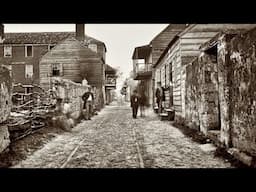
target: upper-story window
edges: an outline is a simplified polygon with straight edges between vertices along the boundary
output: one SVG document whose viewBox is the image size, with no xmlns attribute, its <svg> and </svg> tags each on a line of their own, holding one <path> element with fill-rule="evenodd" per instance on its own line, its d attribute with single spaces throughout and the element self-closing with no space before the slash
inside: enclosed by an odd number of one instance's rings
<svg viewBox="0 0 256 192">
<path fill-rule="evenodd" d="M 88 47 L 89 48 L 93 51 L 97 53 L 97 45 L 95 44 L 89 44 Z"/>
<path fill-rule="evenodd" d="M 26 45 L 25 48 L 25 57 L 33 57 L 33 46 L 31 45 Z"/>
<path fill-rule="evenodd" d="M 32 65 L 28 64 L 30 65 L 25 65 L 25 78 L 33 78 L 33 65 Z"/>
<path fill-rule="evenodd" d="M 172 62 L 170 62 L 169 65 L 169 77 L 170 85 L 172 85 L 173 81 L 172 67 Z"/>
<path fill-rule="evenodd" d="M 49 46 L 48 44 L 48 51 L 50 51 L 55 45 L 50 44 Z"/>
<path fill-rule="evenodd" d="M 12 46 L 4 46 L 4 57 L 12 57 Z"/>
<path fill-rule="evenodd" d="M 53 63 L 52 66 L 52 76 L 62 76 L 63 74 L 62 64 L 58 63 Z"/>
</svg>

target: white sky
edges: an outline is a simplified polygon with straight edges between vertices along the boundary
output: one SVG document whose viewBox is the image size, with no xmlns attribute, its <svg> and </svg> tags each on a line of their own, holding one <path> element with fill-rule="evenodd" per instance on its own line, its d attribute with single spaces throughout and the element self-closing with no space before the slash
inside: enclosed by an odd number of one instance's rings
<svg viewBox="0 0 256 192">
<path fill-rule="evenodd" d="M 122 80 L 128 77 L 129 73 L 132 69 L 132 54 L 135 47 L 145 45 L 149 43 L 155 36 L 165 28 L 169 24 L 85 24 L 85 33 L 90 36 L 104 42 L 107 48 L 106 63 L 116 68 L 120 68 L 120 71 L 123 72 L 123 76 L 118 82 L 118 88 L 122 84 Z M 68 31 L 75 31 L 75 24 L 5 24 L 5 32 L 45 32 Z"/>
</svg>

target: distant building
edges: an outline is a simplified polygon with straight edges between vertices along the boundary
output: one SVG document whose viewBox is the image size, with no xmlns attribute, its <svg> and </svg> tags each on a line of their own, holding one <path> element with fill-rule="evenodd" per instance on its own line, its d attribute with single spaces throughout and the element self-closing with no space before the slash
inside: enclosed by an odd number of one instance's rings
<svg viewBox="0 0 256 192">
<path fill-rule="evenodd" d="M 39 84 L 39 61 L 43 55 L 44 55 L 56 45 L 60 42 L 64 40 L 69 37 L 78 37 L 78 34 L 74 32 L 49 32 L 27 33 L 4 33 L 4 26 L 0 24 L 0 63 L 6 65 L 11 71 L 14 83 L 31 84 Z M 84 35 L 84 40 L 89 48 L 96 52 L 102 59 L 105 63 L 105 56 L 106 48 L 104 43 L 97 40 L 91 37 Z"/>
<path fill-rule="evenodd" d="M 104 107 L 105 87 L 104 83 L 105 79 L 105 66 L 104 68 L 106 52 L 106 47 L 104 43 L 84 34 L 84 24 L 76 24 L 76 32 L 60 32 L 26 33 L 4 33 L 4 26 L 0 24 L 0 63 L 5 65 L 10 69 L 14 84 L 15 83 L 20 83 L 28 87 L 25 91 L 26 93 L 30 91 L 31 84 L 37 84 L 42 83 L 45 88 L 47 79 L 49 80 L 51 76 L 60 76 L 64 78 L 72 80 L 72 81 L 81 83 L 84 77 L 88 82 L 88 84 L 97 88 L 97 92 L 100 98 L 99 101 L 99 108 Z M 48 69 L 44 67 L 48 65 Z"/>
<path fill-rule="evenodd" d="M 105 89 L 106 97 L 105 101 L 106 99 L 106 104 L 110 104 L 114 99 L 115 95 L 116 85 L 117 73 L 116 75 L 117 71 L 117 70 L 110 66 L 111 65 L 106 64 L 105 67 Z"/>
<path fill-rule="evenodd" d="M 81 30 L 78 26 L 76 29 L 76 37 L 70 36 L 60 42 L 40 59 L 40 83 L 44 89 L 49 89 L 51 84 L 52 77 L 60 77 L 64 79 L 68 79 L 73 81 L 77 83 L 82 83 L 83 79 L 87 80 L 89 85 L 95 87 L 96 95 L 96 108 L 99 109 L 103 107 L 105 103 L 105 55 L 106 49 L 104 43 L 91 38 L 89 40 L 85 35 L 83 29 L 85 25 L 81 25 Z M 90 46 L 93 44 L 95 46 Z"/>
</svg>

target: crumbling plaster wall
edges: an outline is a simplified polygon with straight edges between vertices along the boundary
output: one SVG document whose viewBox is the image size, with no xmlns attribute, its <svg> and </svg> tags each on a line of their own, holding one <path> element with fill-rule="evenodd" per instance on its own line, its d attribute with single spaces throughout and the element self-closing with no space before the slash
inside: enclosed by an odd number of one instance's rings
<svg viewBox="0 0 256 192">
<path fill-rule="evenodd" d="M 8 128 L 5 124 L 10 114 L 11 110 L 12 102 L 11 103 L 12 89 L 12 83 L 9 71 L 6 67 L 0 66 L 0 111 L 0 153 L 5 149 L 7 148 L 10 143 Z"/>
<path fill-rule="evenodd" d="M 254 29 L 244 34 L 240 34 L 233 38 L 230 43 L 230 58 L 232 66 L 233 71 L 231 75 L 228 77 L 232 79 L 232 103 L 230 109 L 232 112 L 231 116 L 232 126 L 231 137 L 233 146 L 238 149 L 242 151 L 247 152 L 251 154 L 256 155 L 256 52 L 255 48 L 256 40 L 256 29 Z"/>
</svg>

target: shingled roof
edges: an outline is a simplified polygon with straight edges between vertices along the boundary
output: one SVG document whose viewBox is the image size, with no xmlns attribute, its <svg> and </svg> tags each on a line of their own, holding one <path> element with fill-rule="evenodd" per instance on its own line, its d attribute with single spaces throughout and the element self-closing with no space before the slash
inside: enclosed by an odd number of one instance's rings
<svg viewBox="0 0 256 192">
<path fill-rule="evenodd" d="M 61 41 L 67 38 L 68 37 L 75 37 L 75 32 L 35 32 L 33 33 L 5 33 L 4 36 L 5 36 L 3 44 L 56 44 Z M 105 44 L 104 43 L 96 39 L 89 36 L 85 35 L 85 40 L 91 42 L 89 43 L 102 44 L 105 46 Z"/>
<path fill-rule="evenodd" d="M 108 73 L 114 74 L 118 71 L 109 65 L 107 63 L 105 66 L 105 72 Z"/>
</svg>

